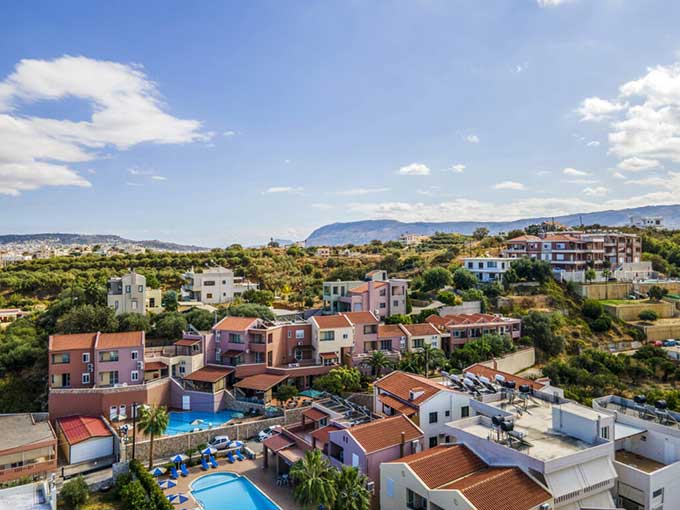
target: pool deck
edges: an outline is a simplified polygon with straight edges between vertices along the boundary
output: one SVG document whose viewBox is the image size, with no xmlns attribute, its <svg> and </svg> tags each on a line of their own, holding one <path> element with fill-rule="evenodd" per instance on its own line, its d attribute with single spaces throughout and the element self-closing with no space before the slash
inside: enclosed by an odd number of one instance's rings
<svg viewBox="0 0 680 510">
<path fill-rule="evenodd" d="M 189 468 L 190 475 L 186 477 L 180 477 L 177 481 L 177 486 L 164 492 L 168 494 L 182 493 L 190 498 L 189 502 L 176 508 L 200 508 L 200 506 L 192 496 L 190 489 L 190 484 L 199 477 L 208 474 L 223 472 L 237 473 L 246 477 L 260 489 L 267 497 L 273 501 L 283 510 L 299 510 L 300 506 L 294 501 L 292 488 L 276 486 L 276 472 L 270 467 L 267 471 L 263 470 L 263 458 L 258 454 L 257 460 L 249 460 L 237 461 L 233 464 L 229 464 L 226 458 L 221 456 L 216 459 L 219 464 L 218 468 L 212 468 L 208 471 L 203 471 L 200 465 Z M 159 479 L 168 479 L 166 475 Z"/>
</svg>

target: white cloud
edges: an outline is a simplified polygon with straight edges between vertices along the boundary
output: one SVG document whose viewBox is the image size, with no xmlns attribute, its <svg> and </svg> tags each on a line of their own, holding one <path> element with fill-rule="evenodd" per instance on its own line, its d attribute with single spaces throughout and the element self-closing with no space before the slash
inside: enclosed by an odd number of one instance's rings
<svg viewBox="0 0 680 510">
<path fill-rule="evenodd" d="M 480 143 L 480 138 L 476 135 L 472 134 L 465 137 L 465 141 L 469 143 L 476 144 Z"/>
<path fill-rule="evenodd" d="M 236 135 L 237 134 L 236 131 L 230 130 L 223 132 L 223 136 L 228 137 L 232 137 Z"/>
<path fill-rule="evenodd" d="M 579 170 L 572 168 L 564 168 L 562 172 L 564 175 L 580 177 L 581 176 L 585 176 L 589 175 L 587 172 Z"/>
<path fill-rule="evenodd" d="M 166 181 L 167 179 L 166 177 L 159 175 L 152 175 L 151 178 L 152 180 L 159 181 Z"/>
<path fill-rule="evenodd" d="M 201 122 L 176 118 L 166 112 L 156 85 L 147 78 L 140 67 L 79 57 L 66 56 L 50 61 L 24 59 L 17 64 L 13 73 L 0 84 L 0 193 L 16 195 L 23 191 L 48 186 L 90 186 L 89 182 L 68 165 L 90 161 L 102 157 L 102 151 L 109 149 L 125 150 L 141 143 L 174 144 L 208 140 L 212 134 L 201 132 Z M 21 113 L 23 104 L 40 101 L 58 101 L 66 98 L 77 98 L 89 103 L 93 112 L 89 119 L 80 121 L 30 116 Z"/>
<path fill-rule="evenodd" d="M 334 192 L 338 195 L 349 196 L 365 195 L 369 194 L 382 193 L 389 191 L 391 189 L 386 187 L 380 188 L 356 188 L 340 191 Z"/>
<path fill-rule="evenodd" d="M 536 0 L 539 7 L 557 7 L 571 2 L 573 0 Z"/>
<path fill-rule="evenodd" d="M 455 173 L 459 174 L 464 172 L 466 167 L 466 165 L 458 163 L 453 165 L 446 169 L 444 170 L 451 173 Z"/>
<path fill-rule="evenodd" d="M 618 103 L 595 97 L 591 97 L 584 100 L 576 110 L 581 116 L 581 121 L 600 121 L 626 108 L 625 104 Z"/>
<path fill-rule="evenodd" d="M 511 181 L 504 181 L 494 185 L 493 188 L 497 190 L 525 190 L 525 185 L 519 182 Z"/>
<path fill-rule="evenodd" d="M 303 191 L 303 187 L 280 186 L 270 187 L 262 193 L 299 193 Z"/>
<path fill-rule="evenodd" d="M 593 140 L 595 141 L 591 141 L 586 144 L 589 147 L 596 147 L 600 146 L 600 143 L 601 142 Z"/>
<path fill-rule="evenodd" d="M 327 210 L 332 209 L 332 205 L 325 203 L 312 203 L 311 206 L 312 207 L 316 209 L 323 210 Z"/>
<path fill-rule="evenodd" d="M 142 187 L 143 185 L 143 184 L 136 182 L 128 181 L 125 183 L 127 186 L 134 187 Z"/>
<path fill-rule="evenodd" d="M 627 177 L 621 173 L 616 171 L 615 170 L 612 174 L 613 177 L 620 179 L 626 179 Z"/>
<path fill-rule="evenodd" d="M 634 156 L 634 157 L 625 159 L 617 165 L 619 169 L 627 171 L 634 172 L 649 170 L 653 169 L 659 166 L 660 162 L 658 160 L 641 158 Z"/>
<path fill-rule="evenodd" d="M 403 175 L 414 175 L 421 176 L 430 175 L 430 169 L 425 164 L 421 163 L 412 163 L 402 167 L 398 170 L 398 174 Z"/>
<path fill-rule="evenodd" d="M 544 176 L 549 175 L 553 172 L 546 170 L 539 170 L 541 171 L 537 171 L 536 174 L 538 176 Z"/>
<path fill-rule="evenodd" d="M 587 196 L 598 197 L 604 196 L 608 193 L 608 189 L 606 187 L 602 186 L 596 186 L 594 187 L 587 187 L 582 190 L 583 194 Z"/>
</svg>

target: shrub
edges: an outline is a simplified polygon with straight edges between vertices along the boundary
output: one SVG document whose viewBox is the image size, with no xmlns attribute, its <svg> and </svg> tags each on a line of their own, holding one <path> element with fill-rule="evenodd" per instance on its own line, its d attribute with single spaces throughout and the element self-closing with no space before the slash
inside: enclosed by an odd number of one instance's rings
<svg viewBox="0 0 680 510">
<path fill-rule="evenodd" d="M 659 301 L 668 293 L 668 289 L 659 286 L 655 285 L 650 287 L 647 294 L 649 298 L 655 301 Z"/>
<path fill-rule="evenodd" d="M 602 315 L 591 323 L 591 330 L 595 332 L 604 332 L 608 331 L 611 327 L 611 318 L 607 315 Z"/>
<path fill-rule="evenodd" d="M 156 482 L 154 478 L 142 465 L 136 458 L 130 462 L 130 469 L 133 474 L 139 481 L 149 497 L 149 504 L 148 508 L 151 510 L 173 510 L 173 506 L 167 499 L 162 490 Z"/>
<path fill-rule="evenodd" d="M 440 291 L 437 296 L 438 300 L 447 305 L 458 305 L 462 303 L 462 299 L 454 293 L 450 291 Z"/>
<path fill-rule="evenodd" d="M 582 307 L 582 311 L 583 315 L 590 319 L 594 320 L 599 318 L 603 313 L 604 309 L 602 304 L 598 301 L 594 300 L 586 300 Z"/>
<path fill-rule="evenodd" d="M 456 288 L 462 290 L 467 290 L 473 288 L 475 288 L 478 282 L 477 278 L 471 272 L 466 269 L 461 267 L 461 268 L 456 269 L 453 275 L 453 281 Z"/>
<path fill-rule="evenodd" d="M 639 319 L 643 321 L 654 321 L 658 319 L 659 317 L 657 313 L 655 311 L 651 310 L 643 310 L 639 315 Z"/>
<path fill-rule="evenodd" d="M 68 481 L 63 486 L 60 495 L 63 500 L 73 509 L 75 510 L 79 509 L 81 505 L 85 504 L 89 498 L 89 489 L 83 477 L 79 475 L 78 477 Z"/>
<path fill-rule="evenodd" d="M 151 505 L 147 504 L 146 493 L 139 480 L 134 480 L 123 487 L 120 492 L 120 498 L 127 510 L 140 510 L 147 509 L 151 510 Z"/>
</svg>

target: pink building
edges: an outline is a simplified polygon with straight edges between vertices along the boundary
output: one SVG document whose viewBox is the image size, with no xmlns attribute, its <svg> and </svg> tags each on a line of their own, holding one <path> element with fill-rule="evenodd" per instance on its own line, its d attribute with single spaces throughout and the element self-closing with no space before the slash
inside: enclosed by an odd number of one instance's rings
<svg viewBox="0 0 680 510">
<path fill-rule="evenodd" d="M 371 312 L 381 318 L 393 315 L 406 313 L 406 300 L 409 281 L 401 279 L 389 279 L 385 270 L 375 270 L 366 274 L 365 281 L 346 281 L 324 282 L 323 288 L 324 308 L 328 311 L 335 313 L 348 312 Z"/>
<path fill-rule="evenodd" d="M 432 315 L 425 320 L 435 326 L 442 334 L 441 342 L 443 350 L 448 353 L 457 346 L 463 345 L 467 342 L 481 337 L 486 334 L 494 334 L 510 337 L 517 340 L 521 335 L 521 319 L 505 317 L 499 315 L 476 313 L 472 314 L 449 315 L 443 316 Z"/>
</svg>

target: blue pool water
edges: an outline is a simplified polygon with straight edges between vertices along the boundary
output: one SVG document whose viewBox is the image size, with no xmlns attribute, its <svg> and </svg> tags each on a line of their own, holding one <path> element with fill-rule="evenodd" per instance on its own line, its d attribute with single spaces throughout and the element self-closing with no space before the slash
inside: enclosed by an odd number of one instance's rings
<svg viewBox="0 0 680 510">
<path fill-rule="evenodd" d="M 216 473 L 200 477 L 191 484 L 191 491 L 193 496 L 205 510 L 279 510 L 279 507 L 246 478 L 232 473 Z"/>
<path fill-rule="evenodd" d="M 216 413 L 192 411 L 180 412 L 169 412 L 169 424 L 165 431 L 165 435 L 174 435 L 191 431 L 197 429 L 203 430 L 219 426 L 232 419 L 236 411 L 224 410 Z M 196 420 L 202 420 L 201 423 L 191 424 Z"/>
</svg>

